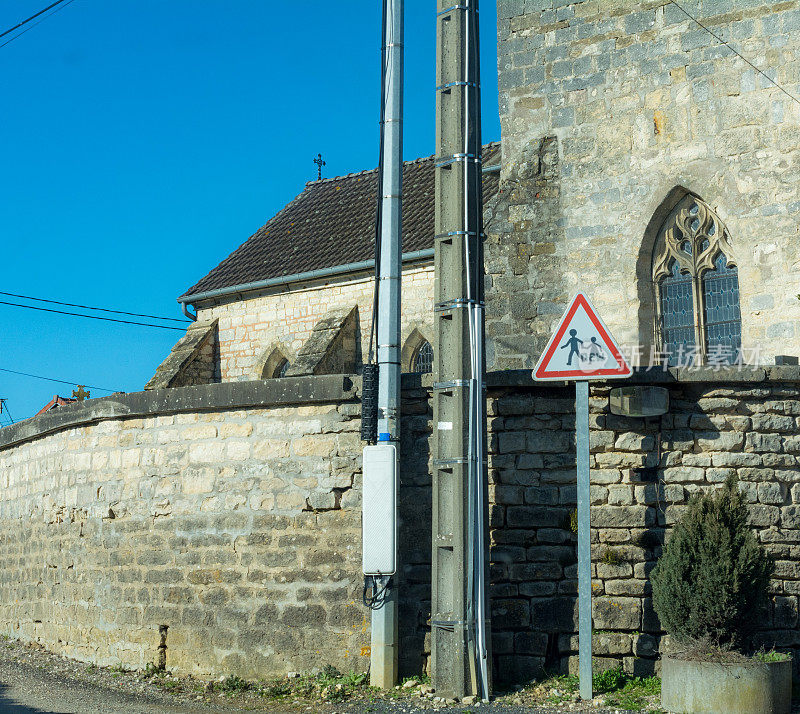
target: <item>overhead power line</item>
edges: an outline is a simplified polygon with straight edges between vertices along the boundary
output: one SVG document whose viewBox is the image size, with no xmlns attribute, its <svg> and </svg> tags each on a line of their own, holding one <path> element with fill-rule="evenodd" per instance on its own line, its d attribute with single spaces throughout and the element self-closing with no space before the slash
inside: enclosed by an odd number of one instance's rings
<svg viewBox="0 0 800 714">
<path fill-rule="evenodd" d="M 5 31 L 0 34 L 0 38 L 7 35 L 48 11 L 49 10 L 65 1 L 66 0 L 57 0 L 57 1 L 23 21 Z"/>
<path fill-rule="evenodd" d="M 57 314 L 73 316 L 116 323 L 142 326 L 154 328 L 184 332 L 183 328 L 133 321 L 98 316 L 58 310 L 47 308 L 21 304 L 4 301 L 0 301 L 0 305 L 4 305 L 41 311 Z"/>
<path fill-rule="evenodd" d="M 775 81 L 743 55 L 737 51 L 734 47 L 692 15 L 675 0 L 667 0 L 672 4 L 691 20 L 725 46 L 757 72 L 767 79 L 773 85 L 791 99 L 800 105 L 800 100 Z"/>
<path fill-rule="evenodd" d="M 0 291 L 0 295 L 10 296 L 22 299 L 84 309 L 111 313 L 132 316 L 149 318 L 159 320 L 171 321 L 188 324 L 188 321 L 183 319 L 170 317 L 165 317 L 148 314 L 137 313 L 98 307 L 89 306 L 29 296 Z"/>
<path fill-rule="evenodd" d="M 82 386 L 86 388 L 113 393 L 122 390 L 115 390 L 76 382 L 37 375 L 9 369 L 5 368 L 0 368 L 0 372 L 4 372 L 12 374 L 24 376 L 32 378 L 75 386 Z"/>
<path fill-rule="evenodd" d="M 67 0 L 66 3 L 54 10 L 50 15 L 46 15 L 29 27 L 14 35 L 0 45 L 0 48 L 4 47 L 50 17 L 56 14 L 71 4 L 75 0 Z M 5 36 L 56 6 L 66 0 L 58 0 L 58 1 L 19 24 L 0 34 L 0 37 Z"/>
</svg>

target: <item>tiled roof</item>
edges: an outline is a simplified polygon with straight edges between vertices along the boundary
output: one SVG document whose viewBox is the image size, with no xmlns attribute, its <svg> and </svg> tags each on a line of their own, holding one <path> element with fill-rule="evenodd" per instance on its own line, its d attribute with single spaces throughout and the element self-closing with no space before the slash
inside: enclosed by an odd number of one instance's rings
<svg viewBox="0 0 800 714">
<path fill-rule="evenodd" d="M 377 169 L 308 183 L 302 193 L 286 206 L 206 276 L 185 292 L 181 299 L 209 291 L 346 264 L 370 260 L 374 254 L 374 229 L 377 187 Z M 403 253 L 433 248 L 434 222 L 434 156 L 403 163 Z M 500 163 L 500 143 L 484 145 L 483 167 Z M 499 175 L 495 173 L 484 173 L 484 200 L 492 198 L 498 191 Z"/>
<path fill-rule="evenodd" d="M 53 409 L 77 402 L 77 399 L 68 397 L 62 397 L 59 395 L 54 395 L 54 397 L 41 409 L 37 412 L 35 416 L 43 414 Z"/>
</svg>

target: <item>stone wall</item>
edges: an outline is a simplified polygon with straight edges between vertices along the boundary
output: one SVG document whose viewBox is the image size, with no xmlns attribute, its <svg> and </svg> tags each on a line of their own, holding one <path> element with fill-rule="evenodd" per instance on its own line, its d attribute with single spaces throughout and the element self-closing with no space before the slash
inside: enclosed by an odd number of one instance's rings
<svg viewBox="0 0 800 714">
<path fill-rule="evenodd" d="M 198 320 L 219 319 L 219 370 L 222 381 L 262 379 L 259 371 L 268 357 L 277 347 L 292 364 L 318 324 L 331 310 L 358 307 L 360 355 L 367 356 L 373 297 L 373 278 L 367 275 L 363 277 L 351 276 L 322 284 L 301 286 L 291 290 L 281 289 L 271 293 L 251 296 L 245 301 L 238 295 L 228 302 L 198 309 Z M 402 335 L 403 342 L 419 329 L 432 340 L 430 305 L 433 300 L 433 265 L 418 265 L 404 267 L 402 280 L 403 302 Z"/>
<path fill-rule="evenodd" d="M 800 280 L 800 170 L 800 106 L 666 0 L 498 0 L 498 60 L 503 150 L 501 190 L 512 195 L 507 221 L 486 231 L 500 248 L 496 256 L 487 247 L 487 267 L 502 291 L 514 291 L 511 306 L 489 305 L 487 331 L 499 331 L 496 348 L 499 367 L 530 367 L 570 295 L 584 288 L 620 342 L 652 345 L 653 315 L 650 257 L 658 224 L 688 190 L 714 207 L 729 229 L 738 263 L 744 348 L 760 350 L 760 363 L 769 363 L 776 354 L 797 355 L 800 315 L 796 286 Z M 800 83 L 800 1 L 689 0 L 685 9 L 795 96 Z M 539 173 L 536 159 L 545 136 L 556 138 L 558 161 Z"/>
<path fill-rule="evenodd" d="M 494 369 L 518 368 L 530 364 L 532 356 L 542 352 L 548 338 L 551 321 L 563 314 L 570 289 L 563 273 L 563 259 L 556 248 L 563 243 L 564 232 L 561 220 L 560 171 L 558 141 L 554 135 L 530 143 L 503 179 L 501 192 L 485 209 L 486 320 L 486 363 Z"/>
<path fill-rule="evenodd" d="M 0 631 L 87 661 L 141 667 L 156 657 L 160 626 L 167 625 L 168 667 L 205 676 L 228 674 L 257 677 L 332 664 L 345 671 L 368 666 L 369 616 L 360 603 L 360 461 L 358 380 L 331 376 L 170 389 L 88 401 L 0 430 L 0 564 L 6 573 L 0 588 Z M 638 674 L 655 671 L 662 639 L 647 580 L 668 530 L 694 493 L 717 487 L 732 473 L 744 492 L 758 536 L 778 561 L 757 644 L 799 650 L 798 605 L 800 586 L 800 367 L 772 367 L 745 371 L 698 370 L 640 373 L 632 381 L 659 384 L 670 390 L 669 414 L 651 420 L 613 416 L 609 410 L 609 385 L 595 384 L 591 393 L 592 538 L 595 648 L 598 668 L 620 664 Z M 542 668 L 569 670 L 576 666 L 576 590 L 574 388 L 557 384 L 533 385 L 529 372 L 506 371 L 488 375 L 489 453 L 493 649 L 497 679 L 519 682 L 541 674 Z M 430 435 L 430 375 L 405 375 L 402 411 L 400 519 L 400 658 L 402 674 L 423 672 L 429 664 L 431 518 Z"/>
<path fill-rule="evenodd" d="M 365 669 L 368 621 L 361 603 L 359 495 L 352 485 L 360 463 L 356 391 L 343 377 L 318 377 L 261 384 L 196 387 L 89 401 L 83 407 L 61 409 L 49 419 L 35 419 L 0 432 L 0 482 L 5 496 L 0 504 L 0 631 L 84 661 L 141 668 L 156 660 L 161 627 L 167 625 L 167 667 L 204 676 L 227 674 L 256 677 L 333 664 L 343 670 Z"/>
<path fill-rule="evenodd" d="M 609 385 L 591 388 L 591 469 L 594 651 L 599 669 L 621 665 L 637 675 L 657 671 L 662 632 L 652 604 L 648 575 L 660 554 L 666 531 L 681 514 L 692 494 L 717 487 L 733 473 L 745 495 L 759 538 L 777 560 L 777 571 L 755 644 L 791 650 L 799 647 L 800 543 L 800 369 L 778 367 L 741 373 L 706 370 L 647 374 L 639 377 L 669 388 L 671 403 L 669 414 L 650 420 L 613 416 L 609 410 Z M 493 649 L 497 679 L 523 682 L 548 670 L 577 671 L 577 554 L 573 520 L 576 512 L 574 433 L 574 387 L 531 385 L 528 373 L 490 374 L 488 399 Z M 426 618 L 430 616 L 430 479 L 418 469 L 427 456 L 428 413 L 427 392 L 406 392 L 403 455 L 412 467 L 402 470 L 405 594 L 403 655 L 409 667 L 419 664 L 418 643 L 428 644 Z M 422 614 L 413 609 L 420 599 L 426 604 Z M 409 631 L 409 621 L 417 622 L 418 631 Z"/>
</svg>

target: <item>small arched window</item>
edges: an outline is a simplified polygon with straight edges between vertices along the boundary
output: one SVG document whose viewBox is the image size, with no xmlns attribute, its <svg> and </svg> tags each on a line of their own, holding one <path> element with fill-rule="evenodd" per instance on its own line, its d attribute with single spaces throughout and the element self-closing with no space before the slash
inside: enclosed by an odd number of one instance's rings
<svg viewBox="0 0 800 714">
<path fill-rule="evenodd" d="M 267 357 L 262 356 L 262 360 L 256 364 L 257 373 L 259 379 L 268 379 L 284 377 L 291 364 L 280 347 L 276 347 L 266 352 Z"/>
<path fill-rule="evenodd" d="M 284 358 L 277 367 L 273 376 L 277 378 L 282 378 L 286 376 L 286 372 L 290 366 L 290 364 L 288 360 Z"/>
<path fill-rule="evenodd" d="M 657 328 L 659 346 L 670 365 L 685 364 L 690 361 L 699 362 L 731 363 L 738 358 L 741 347 L 741 323 L 738 272 L 729 233 L 718 215 L 703 200 L 688 194 L 671 212 L 659 231 L 653 255 L 652 272 L 657 308 Z"/>
<path fill-rule="evenodd" d="M 427 374 L 432 372 L 433 364 L 433 346 L 427 341 L 423 341 L 416 350 L 411 362 L 412 372 L 423 374 Z"/>
</svg>

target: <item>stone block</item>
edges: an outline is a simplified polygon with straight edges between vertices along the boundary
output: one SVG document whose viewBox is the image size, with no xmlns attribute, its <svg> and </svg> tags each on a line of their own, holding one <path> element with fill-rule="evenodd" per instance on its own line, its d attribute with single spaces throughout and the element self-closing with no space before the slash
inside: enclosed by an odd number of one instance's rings
<svg viewBox="0 0 800 714">
<path fill-rule="evenodd" d="M 800 506 L 796 505 L 791 505 L 780 508 L 780 524 L 782 528 L 789 529 L 800 529 Z"/>
<path fill-rule="evenodd" d="M 574 632 L 577 628 L 577 597 L 560 597 L 554 598 L 533 599 L 530 604 L 531 614 L 531 624 L 534 631 L 547 632 Z"/>
<path fill-rule="evenodd" d="M 795 433 L 798 429 L 794 417 L 771 414 L 755 414 L 751 417 L 752 423 L 752 429 L 759 432 Z"/>
<path fill-rule="evenodd" d="M 634 596 L 639 597 L 650 593 L 650 585 L 646 580 L 632 579 L 618 579 L 610 580 L 605 583 L 605 594 L 611 596 L 619 595 L 622 596 Z"/>
<path fill-rule="evenodd" d="M 507 522 L 510 527 L 547 527 L 551 528 L 560 526 L 564 523 L 567 513 L 565 509 L 533 506 L 509 506 L 506 510 L 506 514 Z"/>
<path fill-rule="evenodd" d="M 740 432 L 729 432 L 698 432 L 696 435 L 696 441 L 699 448 L 704 451 L 735 451 L 740 450 L 745 440 L 745 435 Z"/>
<path fill-rule="evenodd" d="M 513 650 L 516 654 L 545 656 L 548 642 L 548 638 L 545 633 L 537 632 L 521 632 L 514 635 L 513 642 Z"/>
<path fill-rule="evenodd" d="M 599 528 L 626 528 L 651 526 L 655 524 L 655 510 L 645 506 L 607 506 L 597 509 L 593 515 L 593 526 Z"/>
<path fill-rule="evenodd" d="M 525 451 L 526 445 L 526 435 L 522 432 L 506 432 L 498 434 L 498 446 L 500 453 L 504 454 L 513 453 L 517 453 Z"/>
<path fill-rule="evenodd" d="M 592 633 L 592 649 L 593 655 L 600 656 L 632 654 L 633 650 L 633 637 L 630 633 L 614 632 L 598 632 L 596 631 Z"/>
<path fill-rule="evenodd" d="M 193 443 L 189 445 L 189 460 L 193 463 L 222 463 L 225 459 L 225 444 L 220 441 L 207 442 Z"/>
<path fill-rule="evenodd" d="M 628 451 L 635 452 L 652 450 L 654 447 L 654 440 L 652 436 L 648 435 L 643 435 L 631 432 L 627 432 L 620 435 L 615 441 L 614 448 L 621 451 Z"/>
<path fill-rule="evenodd" d="M 608 489 L 608 504 L 612 506 L 627 506 L 632 504 L 634 495 L 632 486 L 628 485 L 623 485 L 619 486 L 610 486 Z"/>
<path fill-rule="evenodd" d="M 529 682 L 541 676 L 544 670 L 545 661 L 545 657 L 530 656 L 518 654 L 512 656 L 502 655 L 498 658 L 497 676 L 499 681 L 510 682 Z"/>
<path fill-rule="evenodd" d="M 768 527 L 777 525 L 780 519 L 780 510 L 778 507 L 769 505 L 748 505 L 748 509 L 750 516 L 750 524 L 754 527 Z"/>
<path fill-rule="evenodd" d="M 713 465 L 716 467 L 749 467 L 760 466 L 762 463 L 762 458 L 760 454 L 752 453 L 715 453 L 711 455 Z"/>
<path fill-rule="evenodd" d="M 750 452 L 771 452 L 780 453 L 782 445 L 780 434 L 770 434 L 748 433 L 746 436 L 745 451 Z"/>
<path fill-rule="evenodd" d="M 507 599 L 500 598 L 492 600 L 492 620 L 493 626 L 499 630 L 525 628 L 529 626 L 531 617 L 529 604 L 526 599 Z"/>
<path fill-rule="evenodd" d="M 779 483 L 767 483 L 758 483 L 758 499 L 761 504 L 782 505 L 786 498 L 785 487 Z"/>
<path fill-rule="evenodd" d="M 618 469 L 596 469 L 592 468 L 590 472 L 590 479 L 592 484 L 608 484 L 617 483 L 622 480 L 622 472 Z"/>
<path fill-rule="evenodd" d="M 664 479 L 665 483 L 701 482 L 705 481 L 705 469 L 698 467 L 679 466 L 663 469 Z"/>
<path fill-rule="evenodd" d="M 642 615 L 642 600 L 638 598 L 614 597 L 595 597 L 593 601 L 593 621 L 595 629 L 618 630 L 640 630 Z"/>
</svg>

